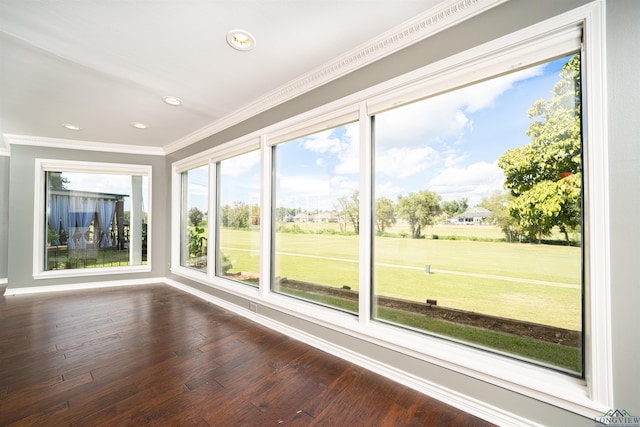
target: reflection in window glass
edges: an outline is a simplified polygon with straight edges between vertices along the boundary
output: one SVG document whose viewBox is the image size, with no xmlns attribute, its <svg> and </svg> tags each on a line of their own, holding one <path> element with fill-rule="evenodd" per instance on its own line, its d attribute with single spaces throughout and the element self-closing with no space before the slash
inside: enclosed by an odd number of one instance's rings
<svg viewBox="0 0 640 427">
<path fill-rule="evenodd" d="M 208 164 L 200 167 L 192 169 L 182 173 L 183 199 L 181 225 L 181 265 L 206 272 L 207 268 L 207 247 L 208 225 Z"/>
<path fill-rule="evenodd" d="M 255 286 L 259 285 L 260 257 L 260 226 L 261 222 L 260 209 L 260 151 L 254 151 L 218 162 L 218 179 L 219 197 L 218 228 L 217 275 L 240 281 Z"/>
<path fill-rule="evenodd" d="M 148 198 L 148 180 L 147 176 L 71 172 L 60 170 L 45 172 L 46 190 L 46 231 L 45 270 L 53 270 L 116 267 L 147 264 L 148 207 L 146 202 Z"/>
<path fill-rule="evenodd" d="M 582 183 L 580 109 L 580 57 L 572 55 L 375 115 L 375 172 L 374 315 L 376 319 L 472 344 L 581 375 L 582 369 Z"/>
<path fill-rule="evenodd" d="M 274 148 L 274 167 L 276 180 L 274 196 L 273 291 L 287 294 L 343 310 L 358 313 L 358 260 L 359 206 L 358 202 L 359 172 L 358 124 L 349 124 L 283 143 Z"/>
</svg>

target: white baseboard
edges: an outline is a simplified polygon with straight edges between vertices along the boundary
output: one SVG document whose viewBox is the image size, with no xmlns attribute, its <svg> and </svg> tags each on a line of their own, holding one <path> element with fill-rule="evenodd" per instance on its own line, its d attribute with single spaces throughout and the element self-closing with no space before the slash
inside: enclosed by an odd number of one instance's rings
<svg viewBox="0 0 640 427">
<path fill-rule="evenodd" d="M 81 283 L 60 285 L 41 286 L 20 288 L 14 288 L 8 287 L 5 291 L 5 295 L 20 295 L 40 293 L 65 291 L 82 290 L 102 288 L 113 287 L 142 285 L 158 283 L 166 283 L 167 279 L 162 277 L 158 278 L 119 280 Z"/>
</svg>

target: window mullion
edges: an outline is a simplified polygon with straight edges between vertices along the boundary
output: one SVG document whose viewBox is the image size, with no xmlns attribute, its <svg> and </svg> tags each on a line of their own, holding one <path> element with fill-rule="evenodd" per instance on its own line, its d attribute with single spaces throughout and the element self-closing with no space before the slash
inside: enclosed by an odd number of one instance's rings
<svg viewBox="0 0 640 427">
<path fill-rule="evenodd" d="M 209 171 L 208 175 L 209 179 L 208 215 L 207 260 L 207 273 L 208 277 L 213 278 L 217 270 L 218 255 L 217 234 L 218 215 L 219 203 L 218 172 L 217 163 L 210 161 L 209 164 Z"/>
<path fill-rule="evenodd" d="M 272 147 L 267 145 L 267 139 L 266 135 L 261 135 L 261 206 L 260 210 L 261 214 L 260 231 L 260 266 L 259 293 L 262 298 L 266 297 L 269 293 L 271 288 L 271 270 L 273 253 L 271 249 L 272 245 L 272 225 L 273 200 L 272 196 L 273 182 L 273 166 Z"/>
<path fill-rule="evenodd" d="M 366 104 L 361 102 L 359 119 L 360 155 L 360 202 L 359 212 L 360 216 L 359 257 L 359 321 L 361 326 L 366 326 L 371 318 L 371 276 L 373 259 L 372 254 L 373 243 L 372 238 L 373 229 L 372 224 L 373 211 L 372 188 L 372 143 L 371 120 L 366 113 Z"/>
</svg>

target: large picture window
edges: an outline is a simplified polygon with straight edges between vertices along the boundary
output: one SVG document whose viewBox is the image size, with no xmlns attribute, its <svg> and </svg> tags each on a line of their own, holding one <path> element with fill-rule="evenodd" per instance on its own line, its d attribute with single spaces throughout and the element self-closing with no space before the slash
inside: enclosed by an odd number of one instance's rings
<svg viewBox="0 0 640 427">
<path fill-rule="evenodd" d="M 56 162 L 40 161 L 42 165 L 40 169 L 44 183 L 44 195 L 43 200 L 46 217 L 43 227 L 43 237 L 44 249 L 41 266 L 37 271 L 62 273 L 82 269 L 97 271 L 119 267 L 140 266 L 147 264 L 148 258 L 150 222 L 149 197 L 149 171 L 144 167 L 139 167 L 140 171 L 127 172 L 127 166 L 72 162 L 56 165 Z"/>
<path fill-rule="evenodd" d="M 580 115 L 580 55 L 576 54 L 475 84 L 375 115 L 375 168 L 374 318 L 509 354 L 582 375 L 582 155 Z"/>
<path fill-rule="evenodd" d="M 212 171 L 211 205 L 216 227 L 209 235 L 216 240 L 216 255 L 209 254 L 209 275 L 193 275 L 188 269 L 174 269 L 179 274 L 251 300 L 245 309 L 261 313 L 261 304 L 327 328 L 526 395 L 540 396 L 560 407 L 588 412 L 609 400 L 611 358 L 609 342 L 610 298 L 606 121 L 598 45 L 599 23 L 589 27 L 579 13 L 560 28 L 550 22 L 524 32 L 466 51 L 252 133 L 175 163 L 174 188 L 187 167 L 208 161 Z M 245 282 L 254 286 L 238 286 L 222 278 Z"/>
<path fill-rule="evenodd" d="M 276 178 L 274 196 L 273 282 L 272 290 L 354 313 L 358 313 L 358 298 L 359 186 L 359 141 L 357 124 L 348 124 L 282 143 L 274 147 L 274 168 Z"/>
</svg>

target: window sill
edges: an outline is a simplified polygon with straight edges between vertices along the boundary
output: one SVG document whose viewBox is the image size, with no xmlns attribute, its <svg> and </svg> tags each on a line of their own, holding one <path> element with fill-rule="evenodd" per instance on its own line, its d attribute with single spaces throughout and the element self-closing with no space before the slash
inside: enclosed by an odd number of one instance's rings
<svg viewBox="0 0 640 427">
<path fill-rule="evenodd" d="M 402 329 L 374 321 L 361 323 L 357 316 L 320 306 L 311 306 L 307 303 L 282 295 L 270 293 L 266 297 L 257 302 L 270 308 L 314 323 L 330 329 L 415 358 L 516 392 L 590 418 L 601 415 L 609 409 L 591 399 L 586 382 L 563 373 L 511 358 L 444 339 Z"/>
<path fill-rule="evenodd" d="M 42 280 L 58 278 L 67 278 L 78 277 L 95 276 L 121 274 L 138 273 L 146 273 L 151 272 L 151 264 L 144 264 L 146 265 L 134 266 L 100 268 L 87 268 L 63 270 L 54 270 L 39 272 L 33 275 L 34 280 Z"/>
<path fill-rule="evenodd" d="M 242 297 L 254 299 L 258 298 L 259 294 L 258 288 L 250 285 L 235 281 L 218 277 L 209 277 L 207 273 L 186 267 L 179 266 L 171 268 L 171 272 L 176 275 L 214 288 L 219 289 L 231 294 Z"/>
</svg>

